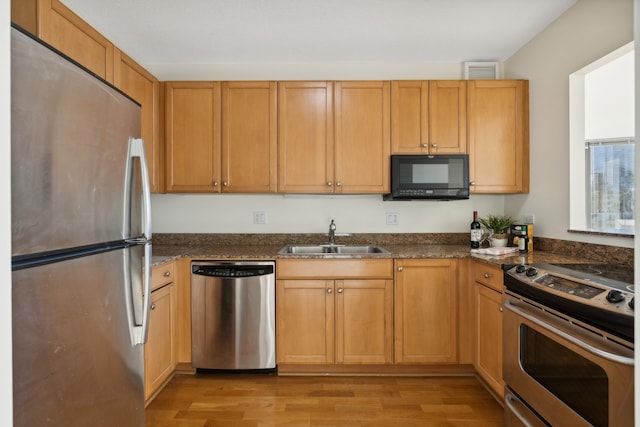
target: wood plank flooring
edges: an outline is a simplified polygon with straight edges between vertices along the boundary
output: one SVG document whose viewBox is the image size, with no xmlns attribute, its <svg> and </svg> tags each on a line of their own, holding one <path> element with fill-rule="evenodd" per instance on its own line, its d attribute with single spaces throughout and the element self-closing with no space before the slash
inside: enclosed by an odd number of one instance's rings
<svg viewBox="0 0 640 427">
<path fill-rule="evenodd" d="M 146 427 L 202 427 L 225 426 L 250 427 L 277 426 L 344 426 L 349 427 L 372 426 L 410 426 L 433 427 L 455 426 L 474 427 L 503 426 L 503 409 L 474 377 L 393 377 L 301 376 L 196 374 L 192 375 L 177 375 L 146 409 Z"/>
</svg>

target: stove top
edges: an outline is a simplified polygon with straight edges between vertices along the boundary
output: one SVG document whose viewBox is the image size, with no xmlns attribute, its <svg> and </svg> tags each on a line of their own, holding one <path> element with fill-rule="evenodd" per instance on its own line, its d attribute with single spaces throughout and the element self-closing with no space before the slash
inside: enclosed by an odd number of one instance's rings
<svg viewBox="0 0 640 427">
<path fill-rule="evenodd" d="M 591 264 L 545 264 L 519 265 L 505 271 L 505 286 L 508 290 L 554 309 L 560 312 L 633 342 L 633 323 L 635 303 L 634 294 L 633 269 L 615 265 L 595 263 Z"/>
</svg>

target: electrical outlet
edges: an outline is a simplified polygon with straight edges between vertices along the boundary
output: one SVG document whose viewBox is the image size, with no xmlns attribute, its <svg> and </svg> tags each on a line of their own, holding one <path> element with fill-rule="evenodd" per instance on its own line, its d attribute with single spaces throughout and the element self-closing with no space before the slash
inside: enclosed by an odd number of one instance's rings
<svg viewBox="0 0 640 427">
<path fill-rule="evenodd" d="M 533 214 L 524 214 L 522 217 L 522 222 L 526 224 L 534 224 L 535 222 L 535 215 Z"/>
<path fill-rule="evenodd" d="M 389 225 L 398 225 L 399 223 L 399 214 L 396 212 L 387 212 L 386 215 L 386 224 Z"/>
<path fill-rule="evenodd" d="M 253 223 L 256 224 L 266 224 L 267 222 L 267 215 L 265 211 L 254 211 L 253 214 Z"/>
</svg>

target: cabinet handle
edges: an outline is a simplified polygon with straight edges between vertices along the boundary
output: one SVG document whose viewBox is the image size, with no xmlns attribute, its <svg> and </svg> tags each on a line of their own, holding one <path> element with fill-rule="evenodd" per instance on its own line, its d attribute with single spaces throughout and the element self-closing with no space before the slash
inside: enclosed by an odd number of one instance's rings
<svg viewBox="0 0 640 427">
<path fill-rule="evenodd" d="M 170 271 L 166 271 L 163 273 L 164 277 L 169 277 L 171 275 Z"/>
<path fill-rule="evenodd" d="M 213 186 L 216 187 L 218 186 L 218 181 L 213 181 Z"/>
<path fill-rule="evenodd" d="M 337 291 L 340 295 L 341 294 L 343 293 L 343 289 L 342 288 L 338 288 Z"/>
<path fill-rule="evenodd" d="M 404 271 L 403 270 L 403 267 L 401 266 L 399 267 L 398 267 L 397 271 L 400 272 Z"/>
<path fill-rule="evenodd" d="M 332 186 L 333 184 L 333 182 L 332 181 L 328 181 L 326 185 L 328 186 Z"/>
<path fill-rule="evenodd" d="M 486 273 L 483 274 L 484 278 L 488 279 L 492 277 L 492 275 L 488 273 L 484 272 Z"/>
<path fill-rule="evenodd" d="M 341 187 L 342 185 L 341 181 L 337 181 L 336 184 L 337 187 Z"/>
<path fill-rule="evenodd" d="M 328 294 L 332 294 L 333 290 L 332 288 L 328 288 L 327 291 Z"/>
<path fill-rule="evenodd" d="M 433 143 L 432 146 L 433 148 L 437 148 L 438 146 L 438 144 L 437 143 Z"/>
<path fill-rule="evenodd" d="M 225 186 L 225 187 L 229 185 L 227 181 L 223 181 L 223 186 Z"/>
<path fill-rule="evenodd" d="M 471 186 L 475 186 L 476 184 L 476 182 L 475 181 L 471 181 L 470 184 Z"/>
<path fill-rule="evenodd" d="M 151 310 L 155 310 L 156 306 L 156 304 L 154 303 L 152 304 L 151 304 L 150 308 Z"/>
<path fill-rule="evenodd" d="M 423 144 L 422 145 L 423 148 L 428 148 L 429 146 L 429 144 L 427 143 L 425 143 Z"/>
<path fill-rule="evenodd" d="M 499 307 L 499 312 L 503 312 L 503 308 L 501 304 Z"/>
</svg>

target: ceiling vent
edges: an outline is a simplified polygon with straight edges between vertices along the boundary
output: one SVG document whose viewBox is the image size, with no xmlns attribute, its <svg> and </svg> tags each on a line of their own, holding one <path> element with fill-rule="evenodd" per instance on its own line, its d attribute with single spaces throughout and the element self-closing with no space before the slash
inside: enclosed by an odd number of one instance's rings
<svg viewBox="0 0 640 427">
<path fill-rule="evenodd" d="M 476 80 L 499 79 L 499 62 L 463 62 L 464 72 L 464 79 L 469 80 Z"/>
</svg>

